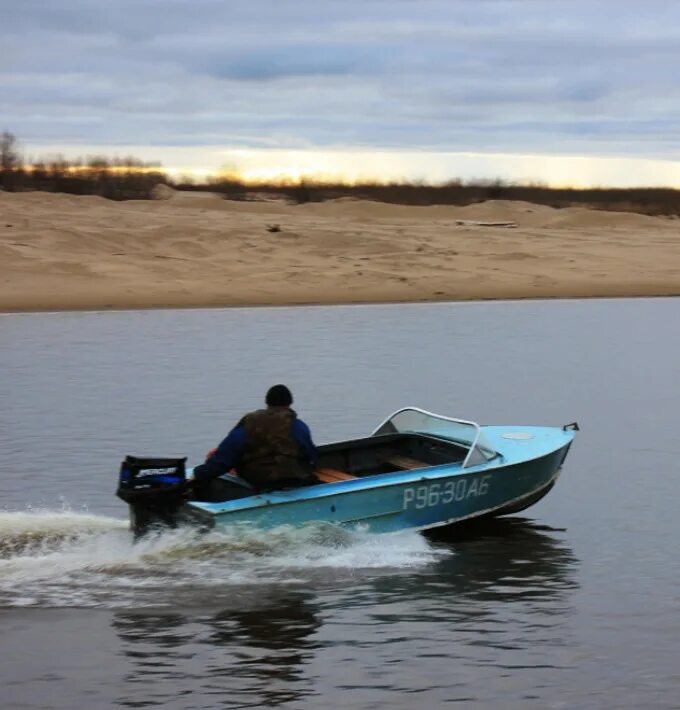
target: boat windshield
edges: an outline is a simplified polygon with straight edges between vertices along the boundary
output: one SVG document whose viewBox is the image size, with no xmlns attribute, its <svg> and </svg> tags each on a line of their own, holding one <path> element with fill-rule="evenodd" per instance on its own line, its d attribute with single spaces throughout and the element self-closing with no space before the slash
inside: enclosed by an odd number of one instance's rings
<svg viewBox="0 0 680 710">
<path fill-rule="evenodd" d="M 495 457 L 496 453 L 486 441 L 480 430 L 479 425 L 473 422 L 451 418 L 414 408 L 406 408 L 396 412 L 386 419 L 373 433 L 374 435 L 392 433 L 417 433 L 430 435 L 449 440 L 467 447 L 469 451 L 463 463 L 463 467 L 481 464 Z"/>
</svg>

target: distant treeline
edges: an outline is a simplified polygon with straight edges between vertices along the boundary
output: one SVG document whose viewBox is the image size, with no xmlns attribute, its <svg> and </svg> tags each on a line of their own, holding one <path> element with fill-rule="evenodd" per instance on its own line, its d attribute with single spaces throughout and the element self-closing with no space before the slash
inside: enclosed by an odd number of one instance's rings
<svg viewBox="0 0 680 710">
<path fill-rule="evenodd" d="M 60 156 L 25 162 L 18 149 L 15 136 L 5 130 L 0 136 L 0 188 L 12 192 L 35 190 L 83 195 L 96 195 L 113 200 L 150 199 L 156 185 L 171 182 L 158 165 L 144 162 L 133 157 L 115 158 L 92 156 L 82 159 L 68 160 Z"/>
<path fill-rule="evenodd" d="M 275 184 L 259 183 L 255 186 L 238 180 L 212 180 L 208 189 L 224 194 L 225 199 L 238 200 L 260 199 L 264 197 L 284 199 L 297 204 L 350 198 L 413 206 L 440 205 L 454 205 L 461 206 L 489 200 L 514 200 L 546 205 L 558 208 L 580 206 L 604 210 L 633 212 L 651 215 L 680 215 L 680 190 L 669 188 L 554 188 L 538 184 L 515 184 L 499 180 L 462 182 L 457 180 L 438 185 L 402 182 L 352 184 L 320 182 L 306 180 L 293 184 Z M 180 189 L 206 189 L 206 187 L 186 184 L 176 186 Z"/>
<path fill-rule="evenodd" d="M 335 183 L 305 179 L 298 181 L 247 182 L 235 177 L 214 178 L 202 183 L 185 180 L 173 181 L 158 164 L 146 163 L 133 157 L 119 158 L 91 157 L 81 160 L 67 160 L 59 157 L 25 162 L 18 150 L 15 136 L 6 131 L 0 135 L 0 188 L 9 191 L 37 190 L 85 195 L 97 195 L 114 200 L 152 199 L 157 185 L 164 184 L 179 190 L 209 190 L 223 195 L 226 200 L 282 199 L 295 204 L 350 198 L 406 205 L 465 205 L 490 200 L 517 200 L 557 207 L 582 206 L 596 209 L 633 212 L 651 215 L 680 215 L 680 190 L 669 188 L 553 188 L 539 184 L 517 184 L 498 180 L 465 182 L 458 180 L 436 185 L 414 182 L 368 182 L 359 184 Z"/>
</svg>

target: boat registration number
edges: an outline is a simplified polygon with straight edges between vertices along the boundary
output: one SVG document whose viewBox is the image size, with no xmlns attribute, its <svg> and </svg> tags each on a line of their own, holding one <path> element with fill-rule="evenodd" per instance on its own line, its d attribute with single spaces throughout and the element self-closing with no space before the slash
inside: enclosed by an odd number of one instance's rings
<svg viewBox="0 0 680 710">
<path fill-rule="evenodd" d="M 467 499 L 486 495 L 489 489 L 489 480 L 492 476 L 485 476 L 480 478 L 464 479 L 442 483 L 433 483 L 416 487 L 406 488 L 403 492 L 403 510 L 413 508 L 418 509 L 449 504 L 454 501 L 461 501 Z"/>
</svg>

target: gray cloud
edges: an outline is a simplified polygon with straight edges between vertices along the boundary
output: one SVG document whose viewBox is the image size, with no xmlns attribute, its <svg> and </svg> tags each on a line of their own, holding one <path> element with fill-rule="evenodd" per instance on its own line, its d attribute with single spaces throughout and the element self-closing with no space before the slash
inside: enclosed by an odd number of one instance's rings
<svg viewBox="0 0 680 710">
<path fill-rule="evenodd" d="M 220 0 L 120 0 L 114 3 L 86 0 L 0 0 L 0 127 L 15 131 L 25 143 L 188 145 L 360 146 L 451 151 L 488 151 L 680 158 L 680 92 L 676 77 L 680 59 L 680 3 L 672 1 L 580 0 L 460 0 L 308 2 L 304 0 L 231 2 Z"/>
</svg>

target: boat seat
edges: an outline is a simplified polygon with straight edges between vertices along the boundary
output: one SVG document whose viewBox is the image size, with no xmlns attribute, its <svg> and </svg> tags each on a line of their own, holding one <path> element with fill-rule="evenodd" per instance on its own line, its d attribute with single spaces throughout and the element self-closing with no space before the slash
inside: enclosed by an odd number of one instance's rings
<svg viewBox="0 0 680 710">
<path fill-rule="evenodd" d="M 425 462 L 405 456 L 395 455 L 387 459 L 386 458 L 386 463 L 400 470 L 408 470 L 427 467 L 431 465 Z"/>
<path fill-rule="evenodd" d="M 317 478 L 324 483 L 332 483 L 347 480 L 351 480 L 357 478 L 354 475 L 335 469 L 324 467 L 325 468 L 320 468 L 315 471 Z"/>
</svg>

